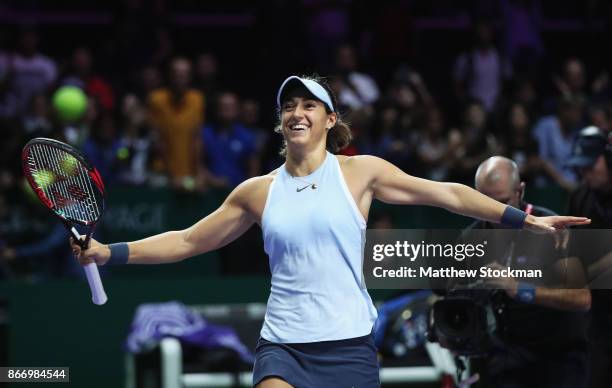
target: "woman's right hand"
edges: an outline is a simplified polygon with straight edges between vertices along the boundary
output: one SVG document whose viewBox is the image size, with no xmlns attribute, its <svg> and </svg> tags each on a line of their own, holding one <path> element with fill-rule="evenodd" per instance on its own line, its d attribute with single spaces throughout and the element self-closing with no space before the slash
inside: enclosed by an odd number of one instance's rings
<svg viewBox="0 0 612 388">
<path fill-rule="evenodd" d="M 89 245 L 87 249 L 83 250 L 81 248 L 75 241 L 71 236 L 70 241 L 71 247 L 74 255 L 81 265 L 86 265 L 95 262 L 98 266 L 103 265 L 107 263 L 110 258 L 110 250 L 108 245 L 101 244 L 94 239 L 90 239 Z"/>
</svg>

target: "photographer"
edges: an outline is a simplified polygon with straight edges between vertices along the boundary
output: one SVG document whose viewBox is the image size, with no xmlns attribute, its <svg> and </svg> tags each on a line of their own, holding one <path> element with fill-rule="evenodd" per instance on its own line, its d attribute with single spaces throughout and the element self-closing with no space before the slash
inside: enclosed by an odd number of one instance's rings
<svg viewBox="0 0 612 388">
<path fill-rule="evenodd" d="M 500 340 L 491 350 L 483 362 L 481 374 L 484 381 L 482 386 L 511 387 L 561 387 L 576 388 L 585 386 L 588 373 L 588 350 L 584 312 L 590 308 L 591 298 L 590 291 L 583 286 L 586 279 L 579 259 L 566 257 L 558 246 L 562 244 L 559 237 L 528 235 L 520 231 L 508 231 L 496 234 L 492 229 L 500 229 L 500 225 L 479 221 L 467 228 L 464 236 L 476 233 L 478 229 L 488 229 L 492 239 L 500 235 L 506 236 L 515 233 L 510 240 L 502 239 L 503 253 L 494 251 L 495 262 L 488 264 L 491 268 L 510 267 L 514 269 L 552 269 L 553 279 L 548 278 L 544 283 L 536 285 L 527 283 L 511 278 L 497 278 L 486 280 L 489 286 L 503 291 L 497 301 L 502 307 L 496 306 L 497 316 L 497 334 Z M 484 161 L 478 168 L 475 179 L 476 189 L 486 195 L 537 216 L 555 214 L 550 210 L 523 202 L 525 183 L 521 182 L 516 162 L 503 157 L 495 156 Z M 546 252 L 554 252 L 552 259 Z M 573 279 L 563 278 L 569 275 Z"/>
<path fill-rule="evenodd" d="M 588 232 L 573 233 L 570 243 L 570 254 L 581 258 L 586 265 L 588 278 L 593 296 L 589 334 L 591 349 L 591 359 L 590 388 L 612 387 L 612 336 L 610 332 L 612 325 L 612 271 L 612 240 L 608 229 L 612 229 L 612 151 L 610 144 L 610 135 L 598 128 L 591 126 L 582 130 L 573 146 L 572 155 L 567 164 L 576 169 L 582 180 L 581 185 L 571 194 L 568 209 L 572 214 L 590 216 L 592 221 Z"/>
</svg>

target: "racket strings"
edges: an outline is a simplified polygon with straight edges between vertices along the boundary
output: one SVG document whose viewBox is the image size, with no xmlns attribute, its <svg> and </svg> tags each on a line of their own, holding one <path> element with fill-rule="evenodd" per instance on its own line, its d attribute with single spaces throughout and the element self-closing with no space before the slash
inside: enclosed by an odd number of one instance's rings
<svg viewBox="0 0 612 388">
<path fill-rule="evenodd" d="M 68 218 L 81 221 L 92 222 L 97 220 L 101 214 L 101 208 L 98 203 L 97 197 L 86 168 L 70 154 L 57 148 L 43 144 L 32 144 L 27 163 L 32 172 L 39 174 L 39 178 L 45 181 L 36 183 L 51 201 L 56 209 L 62 212 Z M 50 170 L 53 176 L 48 179 L 43 173 Z M 69 172 L 62 168 L 62 163 L 68 163 Z"/>
<path fill-rule="evenodd" d="M 60 209 L 66 212 L 69 217 L 77 219 L 81 219 L 88 221 L 88 216 L 91 215 L 95 216 L 95 209 L 91 208 L 89 201 L 76 198 L 70 195 L 71 187 L 86 186 L 89 179 L 82 175 L 87 172 L 82 170 L 80 163 L 75 163 L 72 167 L 77 171 L 67 172 L 62 170 L 60 162 L 74 157 L 61 151 L 53 147 L 44 147 L 50 155 L 50 159 L 54 162 L 52 165 L 61 177 L 56 186 L 51 188 L 52 194 L 56 194 L 56 200 Z M 95 201 L 95 195 L 91 196 Z M 54 188 L 57 192 L 52 192 Z M 64 179 L 66 176 L 68 179 Z"/>
<path fill-rule="evenodd" d="M 96 217 L 91 220 L 97 219 L 95 202 L 95 196 L 92 189 L 87 175 L 87 171 L 77 161 L 73 166 L 77 171 L 68 172 L 61 170 L 61 160 L 66 160 L 66 157 L 73 158 L 72 156 L 63 152 L 56 148 L 48 147 L 51 151 L 52 157 L 56 163 L 55 165 L 58 169 L 60 174 L 64 177 L 68 176 L 68 180 L 60 180 L 58 185 L 62 196 L 63 207 L 67 210 L 69 215 L 80 215 L 85 221 L 89 221 L 88 216 Z M 85 194 L 85 198 L 81 195 L 79 199 L 71 195 L 71 191 L 77 190 Z M 81 187 L 81 186 L 89 190 L 87 194 Z M 89 196 L 93 201 L 87 201 Z"/>
</svg>

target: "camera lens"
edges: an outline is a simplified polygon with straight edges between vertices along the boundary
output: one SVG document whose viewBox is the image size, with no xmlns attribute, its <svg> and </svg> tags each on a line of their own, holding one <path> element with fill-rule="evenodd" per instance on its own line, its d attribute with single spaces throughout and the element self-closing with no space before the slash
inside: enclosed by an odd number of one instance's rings
<svg viewBox="0 0 612 388">
<path fill-rule="evenodd" d="M 448 300 L 440 301 L 435 307 L 434 315 L 436 324 L 440 330 L 448 336 L 459 337 L 470 336 L 474 330 L 475 320 L 475 314 L 473 302 L 468 300 Z"/>
<path fill-rule="evenodd" d="M 472 319 L 471 315 L 468 310 L 465 309 L 465 306 L 452 306 L 446 310 L 444 314 L 444 320 L 450 329 L 454 331 L 462 332 L 470 326 Z"/>
</svg>

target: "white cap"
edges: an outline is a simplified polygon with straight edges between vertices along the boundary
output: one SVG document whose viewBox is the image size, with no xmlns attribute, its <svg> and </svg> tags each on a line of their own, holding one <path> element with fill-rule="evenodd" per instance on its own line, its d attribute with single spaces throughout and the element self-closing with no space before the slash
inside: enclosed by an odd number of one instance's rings
<svg viewBox="0 0 612 388">
<path fill-rule="evenodd" d="M 287 86 L 291 83 L 299 82 L 313 95 L 318 99 L 324 103 L 333 113 L 335 110 L 330 96 L 323 86 L 315 81 L 309 79 L 305 79 L 297 76 L 290 76 L 282 83 L 277 94 L 277 107 L 280 108 L 281 106 L 281 97 Z"/>
</svg>

